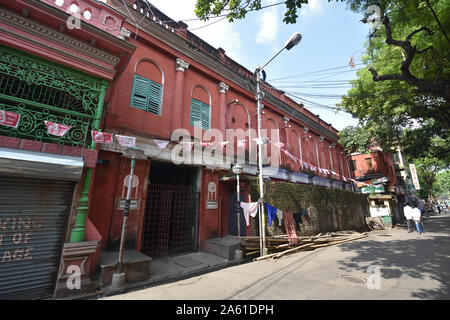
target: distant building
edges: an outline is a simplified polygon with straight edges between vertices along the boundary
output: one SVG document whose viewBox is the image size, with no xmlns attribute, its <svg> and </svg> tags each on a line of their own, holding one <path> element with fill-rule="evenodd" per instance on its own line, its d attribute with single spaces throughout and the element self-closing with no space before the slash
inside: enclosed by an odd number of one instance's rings
<svg viewBox="0 0 450 320">
<path fill-rule="evenodd" d="M 371 217 L 382 216 L 388 224 L 394 224 L 403 221 L 403 214 L 402 205 L 403 201 L 399 201 L 397 195 L 399 194 L 398 187 L 399 180 L 397 178 L 396 170 L 393 159 L 390 153 L 385 152 L 379 147 L 372 147 L 370 153 L 365 154 L 355 153 L 351 154 L 349 158 L 351 163 L 351 167 L 361 192 L 370 194 L 369 198 Z"/>
</svg>

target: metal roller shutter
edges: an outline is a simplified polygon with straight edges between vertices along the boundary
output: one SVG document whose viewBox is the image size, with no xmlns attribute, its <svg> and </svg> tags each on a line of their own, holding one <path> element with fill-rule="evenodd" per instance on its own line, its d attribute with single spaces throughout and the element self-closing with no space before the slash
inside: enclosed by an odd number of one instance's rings
<svg viewBox="0 0 450 320">
<path fill-rule="evenodd" d="M 21 178 L 0 175 L 0 299 L 37 299 L 52 296 L 55 288 L 63 243 L 75 182 L 67 181 Z"/>
</svg>

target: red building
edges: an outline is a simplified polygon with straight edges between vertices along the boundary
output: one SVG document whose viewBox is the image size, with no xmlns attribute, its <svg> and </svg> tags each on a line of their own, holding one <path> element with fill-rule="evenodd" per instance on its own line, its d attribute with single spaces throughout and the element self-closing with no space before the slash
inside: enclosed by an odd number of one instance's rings
<svg viewBox="0 0 450 320">
<path fill-rule="evenodd" d="M 202 249 L 205 240 L 236 233 L 235 202 L 236 183 L 230 171 L 232 163 L 240 162 L 244 167 L 244 173 L 250 176 L 257 175 L 256 156 L 256 105 L 253 73 L 226 56 L 224 50 L 214 48 L 187 30 L 187 25 L 170 19 L 156 8 L 141 1 L 129 1 L 129 9 L 132 15 L 123 27 L 130 31 L 129 42 L 136 46 L 136 50 L 122 74 L 110 88 L 107 97 L 107 110 L 103 131 L 135 137 L 137 146 L 144 150 L 147 160 L 137 160 L 133 190 L 134 205 L 130 214 L 126 238 L 127 247 L 157 258 L 165 255 Z M 265 96 L 261 127 L 266 130 L 271 143 L 266 145 L 266 161 L 271 160 L 264 168 L 264 177 L 323 186 L 351 189 L 351 174 L 343 147 L 337 143 L 337 130 L 308 110 L 268 84 L 264 84 Z M 89 217 L 102 235 L 102 246 L 107 251 L 116 250 L 119 246 L 122 223 L 122 209 L 119 204 L 124 198 L 128 185 L 125 179 L 130 170 L 130 160 L 122 155 L 124 148 L 115 142 L 111 144 L 102 144 L 90 204 Z M 123 14 L 129 14 L 121 1 L 107 1 Z M 242 183 L 244 201 L 250 201 L 248 190 L 245 179 Z M 182 153 L 180 165 L 174 164 L 173 157 Z M 184 137 L 181 143 L 178 135 L 172 136 L 178 130 Z M 143 21 L 138 29 L 131 21 Z M 208 146 L 208 142 L 216 142 L 214 151 Z M 159 148 L 156 142 L 165 144 L 165 148 Z M 229 154 L 218 157 L 220 151 Z"/>
<path fill-rule="evenodd" d="M 362 154 L 355 153 L 350 155 L 351 167 L 356 180 L 363 193 L 372 193 L 369 197 L 371 217 L 385 216 L 394 218 L 388 222 L 389 225 L 396 222 L 400 222 L 403 220 L 402 215 L 403 210 L 401 201 L 398 201 L 397 197 L 400 193 L 397 180 L 397 176 L 392 156 L 390 153 L 384 152 L 378 147 L 373 147 L 370 153 Z"/>
<path fill-rule="evenodd" d="M 205 240 L 237 234 L 236 199 L 236 181 L 230 169 L 238 162 L 245 168 L 241 183 L 241 201 L 258 201 L 250 198 L 249 181 L 258 174 L 256 158 L 256 104 L 253 72 L 229 58 L 221 48 L 216 49 L 187 30 L 187 24 L 174 21 L 146 2 L 127 0 L 128 8 L 120 1 L 17 0 L 1 1 L 0 34 L 1 65 L 0 109 L 22 116 L 17 128 L 0 123 L 0 187 L 9 206 L 0 208 L 1 224 L 21 221 L 27 226 L 47 226 L 48 209 L 27 218 L 21 215 L 32 207 L 46 207 L 56 199 L 57 226 L 49 224 L 33 246 L 14 247 L 18 239 L 14 230 L 0 231 L 0 298 L 21 296 L 20 285 L 26 298 L 53 295 L 57 278 L 64 284 L 69 275 L 66 268 L 73 264 L 79 266 L 84 282 L 98 266 L 100 253 L 116 252 L 120 242 L 123 217 L 123 201 L 130 187 L 132 200 L 126 235 L 126 249 L 135 250 L 153 258 L 204 249 Z M 269 84 L 263 83 L 264 107 L 261 115 L 264 140 L 264 178 L 342 189 L 353 190 L 351 170 L 343 147 L 337 143 L 337 130 Z M 122 154 L 127 150 L 114 139 L 110 144 L 92 142 L 91 130 L 133 137 L 147 159 L 137 160 L 133 178 L 129 176 L 131 160 Z M 36 263 L 51 263 L 46 280 L 25 282 L 2 276 L 13 272 L 22 275 L 35 267 L 31 261 L 16 265 L 13 260 L 24 256 L 28 248 L 37 248 Z M 63 139 L 50 136 L 43 121 L 52 121 L 72 126 Z M 57 231 L 58 236 L 48 243 L 52 256 L 47 256 L 40 240 Z M 32 164 L 26 162 L 19 171 L 17 159 L 27 157 Z M 241 229 L 248 235 L 253 229 L 244 225 Z M 24 193 L 24 185 L 35 187 Z M 31 202 L 21 201 L 24 194 Z M 31 237 L 23 235 L 23 239 L 29 242 Z"/>
<path fill-rule="evenodd" d="M 100 251 L 101 236 L 86 217 L 98 153 L 98 145 L 92 142 L 90 130 L 99 130 L 107 89 L 124 67 L 135 47 L 123 39 L 122 32 L 125 16 L 109 7 L 92 0 L 20 0 L 10 1 L 2 0 L 0 4 L 0 220 L 0 299 L 33 299 L 53 296 L 58 279 L 64 284 L 70 274 L 66 272 L 69 265 L 74 265 L 83 279 L 83 284 L 90 281 L 86 276 L 96 267 Z M 62 126 L 68 131 L 64 134 L 56 129 Z M 53 131 L 45 127 L 50 121 Z"/>
</svg>

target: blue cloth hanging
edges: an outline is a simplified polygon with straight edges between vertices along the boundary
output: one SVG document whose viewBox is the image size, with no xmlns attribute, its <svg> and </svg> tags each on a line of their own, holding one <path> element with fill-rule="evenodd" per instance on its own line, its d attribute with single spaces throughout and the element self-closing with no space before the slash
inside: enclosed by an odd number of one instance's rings
<svg viewBox="0 0 450 320">
<path fill-rule="evenodd" d="M 277 212 L 277 208 L 274 207 L 267 203 L 265 203 L 266 209 L 267 210 L 269 226 L 273 225 L 272 224 L 272 221 L 275 221 L 276 216 Z"/>
</svg>

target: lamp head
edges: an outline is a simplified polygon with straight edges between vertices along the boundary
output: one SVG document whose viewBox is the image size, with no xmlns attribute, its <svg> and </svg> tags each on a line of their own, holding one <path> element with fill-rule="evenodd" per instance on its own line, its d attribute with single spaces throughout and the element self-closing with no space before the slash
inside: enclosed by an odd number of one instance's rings
<svg viewBox="0 0 450 320">
<path fill-rule="evenodd" d="M 296 45 L 301 41 L 302 37 L 298 32 L 297 32 L 293 34 L 286 43 L 284 47 L 288 50 L 289 50 Z"/>
<path fill-rule="evenodd" d="M 242 174 L 243 170 L 243 167 L 241 165 L 237 164 L 235 164 L 232 169 L 233 174 L 238 175 Z"/>
</svg>

